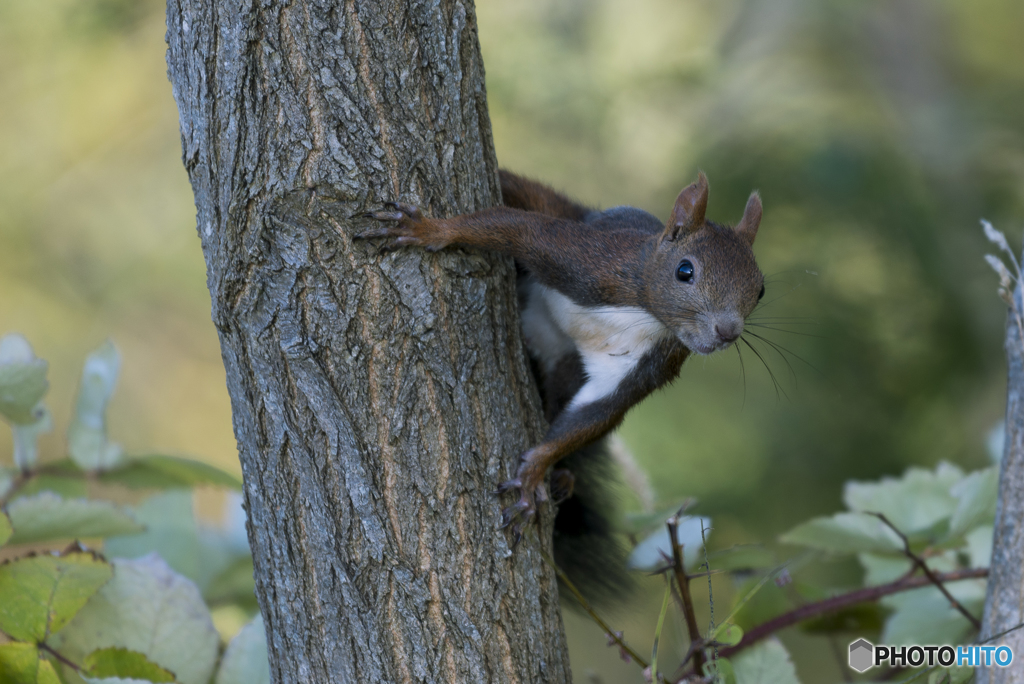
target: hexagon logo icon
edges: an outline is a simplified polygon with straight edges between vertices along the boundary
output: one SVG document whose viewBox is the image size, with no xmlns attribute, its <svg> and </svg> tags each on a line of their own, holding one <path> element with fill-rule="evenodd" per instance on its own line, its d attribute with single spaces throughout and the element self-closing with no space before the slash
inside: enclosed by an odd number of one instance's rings
<svg viewBox="0 0 1024 684">
<path fill-rule="evenodd" d="M 862 638 L 850 644 L 849 649 L 849 666 L 854 670 L 861 674 L 873 666 L 873 644 Z"/>
</svg>

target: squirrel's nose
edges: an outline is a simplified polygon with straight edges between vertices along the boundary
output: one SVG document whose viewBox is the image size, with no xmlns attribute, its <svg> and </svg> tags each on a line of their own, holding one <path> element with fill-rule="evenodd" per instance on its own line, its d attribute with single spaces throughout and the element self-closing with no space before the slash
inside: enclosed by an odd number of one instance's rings
<svg viewBox="0 0 1024 684">
<path fill-rule="evenodd" d="M 720 340 L 724 342 L 733 342 L 739 337 L 742 331 L 742 327 L 732 323 L 720 323 L 715 325 L 715 331 Z"/>
</svg>

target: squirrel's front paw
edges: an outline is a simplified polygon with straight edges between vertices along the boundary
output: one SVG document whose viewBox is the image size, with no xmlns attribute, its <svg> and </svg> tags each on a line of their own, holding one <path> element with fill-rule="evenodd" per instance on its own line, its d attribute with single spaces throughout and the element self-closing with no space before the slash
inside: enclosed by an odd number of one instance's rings
<svg viewBox="0 0 1024 684">
<path fill-rule="evenodd" d="M 547 498 L 543 484 L 544 469 L 537 466 L 530 457 L 530 452 L 526 453 L 514 478 L 498 485 L 496 494 L 500 494 L 510 491 L 517 491 L 520 495 L 519 499 L 513 504 L 503 509 L 502 514 L 502 528 L 511 527 L 514 538 L 513 547 L 517 545 L 522 537 L 522 533 L 526 526 L 536 515 L 538 499 L 543 501 Z"/>
<path fill-rule="evenodd" d="M 447 246 L 448 242 L 443 235 L 439 220 L 424 217 L 417 206 L 403 203 L 389 202 L 384 204 L 391 210 L 370 212 L 363 214 L 363 218 L 371 218 L 381 221 L 396 221 L 394 226 L 383 226 L 356 234 L 353 239 L 364 239 L 387 238 L 392 239 L 382 249 L 387 250 L 407 246 L 421 246 L 433 252 Z"/>
<path fill-rule="evenodd" d="M 500 494 L 509 491 L 516 491 L 520 492 L 520 498 L 513 504 L 502 510 L 502 528 L 511 528 L 514 540 L 513 548 L 521 541 L 523 530 L 536 513 L 536 490 L 523 486 L 518 477 L 499 484 L 496 494 Z"/>
</svg>

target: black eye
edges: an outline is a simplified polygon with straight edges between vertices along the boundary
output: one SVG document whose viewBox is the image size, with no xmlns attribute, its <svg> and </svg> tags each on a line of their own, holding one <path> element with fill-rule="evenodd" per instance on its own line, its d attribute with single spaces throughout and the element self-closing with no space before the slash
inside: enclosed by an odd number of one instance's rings
<svg viewBox="0 0 1024 684">
<path fill-rule="evenodd" d="M 682 282 L 687 282 L 691 281 L 694 275 L 694 267 L 690 260 L 684 259 L 679 265 L 676 272 L 677 279 Z"/>
<path fill-rule="evenodd" d="M 765 293 L 765 289 L 764 285 L 762 285 L 758 297 L 758 301 L 760 301 L 763 297 Z"/>
</svg>

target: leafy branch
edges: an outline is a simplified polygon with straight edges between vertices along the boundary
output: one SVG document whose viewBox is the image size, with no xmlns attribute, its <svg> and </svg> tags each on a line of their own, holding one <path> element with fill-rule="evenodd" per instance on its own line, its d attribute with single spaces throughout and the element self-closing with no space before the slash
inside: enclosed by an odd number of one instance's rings
<svg viewBox="0 0 1024 684">
<path fill-rule="evenodd" d="M 978 630 L 981 626 L 980 621 L 973 615 L 954 597 L 950 593 L 944 584 L 943 580 L 934 573 L 923 559 L 912 551 L 910 542 L 906 535 L 895 526 L 883 513 L 875 512 L 869 512 L 870 515 L 874 515 L 899 536 L 904 546 L 904 553 L 913 563 L 912 573 L 915 569 L 920 569 L 929 581 L 937 587 L 955 609 L 963 615 Z"/>
<path fill-rule="evenodd" d="M 722 657 L 730 657 L 778 631 L 810 619 L 837 612 L 858 604 L 876 601 L 886 596 L 924 587 L 937 582 L 953 582 L 961 580 L 986 578 L 989 573 L 989 568 L 974 568 L 934 574 L 934 578 L 923 576 L 908 576 L 893 582 L 863 588 L 804 605 L 769 620 L 747 631 L 736 645 L 724 648 L 721 652 Z"/>
<path fill-rule="evenodd" d="M 5 561 L 0 564 L 0 677 L 5 684 L 55 684 L 74 672 L 88 681 L 193 682 L 217 681 L 230 684 L 269 680 L 265 632 L 258 617 L 237 633 L 221 656 L 221 638 L 214 626 L 209 605 L 221 601 L 237 611 L 254 605 L 251 558 L 246 543 L 237 539 L 241 526 L 199 529 L 193 517 L 191 487 L 209 485 L 238 490 L 241 486 L 236 477 L 196 460 L 163 455 L 128 457 L 106 435 L 106 409 L 119 372 L 120 356 L 109 342 L 87 358 L 67 438 L 67 458 L 39 462 L 38 437 L 53 426 L 43 399 L 48 387 L 46 362 L 35 357 L 27 341 L 18 334 L 0 338 L 0 417 L 12 427 L 14 467 L 0 467 L 0 543 Z M 55 541 L 102 538 L 106 557 L 73 543 L 61 552 L 39 552 Z M 88 492 L 124 495 L 124 488 L 142 490 L 142 502 L 130 509 Z M 174 637 L 156 642 L 146 636 L 157 632 Z"/>
<path fill-rule="evenodd" d="M 703 530 L 704 520 L 683 515 L 683 508 L 662 519 L 663 525 L 636 546 L 630 563 L 635 567 L 666 575 L 690 639 L 686 654 L 668 681 L 737 684 L 759 681 L 798 684 L 794 667 L 781 643 L 767 638 L 784 629 L 813 620 L 839 615 L 853 607 L 932 587 L 934 595 L 918 593 L 894 605 L 882 639 L 899 640 L 913 639 L 913 632 L 889 632 L 897 617 L 900 630 L 918 624 L 912 619 L 926 604 L 934 612 L 937 600 L 956 609 L 940 628 L 949 643 L 955 643 L 963 621 L 976 629 L 977 621 L 964 604 L 964 597 L 978 592 L 972 584 L 960 590 L 946 585 L 989 577 L 989 568 L 979 566 L 988 560 L 991 535 L 998 470 L 995 466 L 967 474 L 950 464 L 940 464 L 933 470 L 912 467 L 900 478 L 886 478 L 878 482 L 847 483 L 844 498 L 851 511 L 806 521 L 781 537 L 784 542 L 811 548 L 805 553 L 779 566 L 773 555 L 735 548 L 734 553 L 704 554 L 703 572 L 688 572 L 684 550 L 707 547 L 702 533 L 696 533 L 698 519 Z M 857 555 L 867 572 L 868 586 L 799 605 L 742 630 L 737 623 L 746 607 L 774 579 L 779 588 L 790 584 L 798 567 L 821 552 Z M 694 579 L 759 568 L 770 568 L 737 598 L 728 617 L 702 634 L 696 618 L 696 605 L 690 585 Z M 593 610 L 568 583 L 587 613 L 610 635 L 609 640 L 641 665 L 649 679 L 653 670 Z M 719 568 L 710 568 L 717 557 Z M 658 681 L 665 681 L 659 667 Z"/>
</svg>

